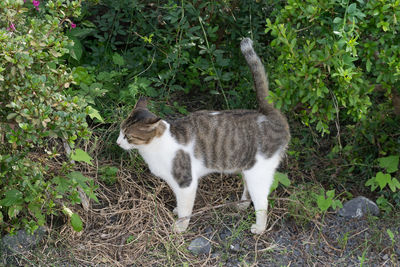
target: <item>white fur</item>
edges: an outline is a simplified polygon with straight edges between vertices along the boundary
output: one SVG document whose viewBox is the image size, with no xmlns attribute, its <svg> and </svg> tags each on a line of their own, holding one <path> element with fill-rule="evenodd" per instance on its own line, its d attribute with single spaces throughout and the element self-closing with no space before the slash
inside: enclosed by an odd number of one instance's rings
<svg viewBox="0 0 400 267">
<path fill-rule="evenodd" d="M 161 121 L 167 126 L 162 136 L 154 138 L 151 143 L 144 145 L 130 145 L 121 131 L 116 144 L 126 150 L 137 149 L 148 165 L 151 172 L 155 175 L 166 181 L 173 191 L 176 197 L 177 202 L 177 206 L 174 211 L 179 217 L 174 226 L 175 232 L 182 232 L 187 229 L 192 211 L 199 179 L 204 176 L 215 171 L 207 168 L 201 160 L 197 159 L 194 155 L 194 143 L 193 141 L 186 145 L 179 144 L 172 136 L 169 130 L 169 124 L 165 121 Z M 245 183 L 244 190 L 241 200 L 248 200 L 248 195 L 250 195 L 256 211 L 256 223 L 252 225 L 251 231 L 256 234 L 260 234 L 266 229 L 268 201 L 267 197 L 273 180 L 275 170 L 279 164 L 281 153 L 278 151 L 275 155 L 267 159 L 261 154 L 257 154 L 255 165 L 250 169 L 243 172 Z M 181 188 L 172 175 L 173 160 L 178 150 L 182 150 L 190 155 L 192 170 L 192 182 L 189 187 Z M 231 173 L 241 171 L 239 170 L 225 170 L 224 173 Z M 241 208 L 247 208 L 249 203 L 244 202 Z M 259 123 L 264 121 L 261 116 Z"/>
</svg>

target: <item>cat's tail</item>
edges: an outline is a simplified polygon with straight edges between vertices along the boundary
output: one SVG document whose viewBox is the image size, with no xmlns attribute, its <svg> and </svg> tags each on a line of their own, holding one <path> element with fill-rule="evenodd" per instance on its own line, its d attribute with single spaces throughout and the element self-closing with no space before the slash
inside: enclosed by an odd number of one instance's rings
<svg viewBox="0 0 400 267">
<path fill-rule="evenodd" d="M 268 78 L 263 65 L 260 59 L 257 55 L 253 47 L 253 41 L 249 38 L 244 38 L 241 42 L 240 47 L 243 54 L 252 73 L 257 96 L 257 101 L 259 106 L 261 110 L 264 114 L 270 113 L 271 110 L 273 110 L 273 106 L 267 102 L 266 98 L 267 98 L 269 91 L 269 87 Z"/>
</svg>

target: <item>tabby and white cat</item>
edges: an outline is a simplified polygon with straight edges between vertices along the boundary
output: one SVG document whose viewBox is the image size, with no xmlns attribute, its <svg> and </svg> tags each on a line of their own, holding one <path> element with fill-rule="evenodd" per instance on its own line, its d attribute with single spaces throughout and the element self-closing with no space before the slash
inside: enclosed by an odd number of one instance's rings
<svg viewBox="0 0 400 267">
<path fill-rule="evenodd" d="M 275 172 L 287 146 L 290 138 L 289 127 L 285 117 L 266 100 L 268 93 L 268 83 L 263 64 L 253 49 L 252 40 L 246 38 L 241 41 L 241 50 L 253 75 L 254 84 L 256 89 L 259 111 L 251 110 L 204 111 L 194 112 L 187 116 L 170 122 L 165 121 L 148 110 L 146 100 L 140 99 L 129 116 L 121 124 L 117 145 L 126 150 L 137 149 L 148 165 L 152 173 L 166 181 L 173 191 L 176 197 L 177 206 L 174 210 L 179 218 L 174 225 L 175 232 L 182 232 L 187 229 L 194 204 L 199 179 L 207 174 L 215 172 L 226 173 L 242 173 L 244 178 L 244 189 L 241 200 L 248 200 L 249 193 L 256 212 L 256 223 L 251 226 L 251 233 L 260 234 L 266 229 L 268 201 L 268 196 Z M 239 208 L 245 209 L 249 206 L 249 201 L 240 203 Z"/>
</svg>

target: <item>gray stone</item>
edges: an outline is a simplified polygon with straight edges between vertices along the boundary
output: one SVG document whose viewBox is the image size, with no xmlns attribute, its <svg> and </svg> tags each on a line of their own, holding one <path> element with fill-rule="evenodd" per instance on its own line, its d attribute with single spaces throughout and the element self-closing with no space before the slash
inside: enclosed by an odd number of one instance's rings
<svg viewBox="0 0 400 267">
<path fill-rule="evenodd" d="M 198 237 L 191 242 L 188 248 L 188 250 L 192 252 L 194 254 L 209 254 L 211 250 L 211 245 L 210 241 L 203 237 Z"/>
<path fill-rule="evenodd" d="M 235 252 L 238 252 L 240 249 L 240 244 L 239 243 L 235 243 L 230 245 L 230 249 Z"/>
<path fill-rule="evenodd" d="M 29 234 L 24 230 L 20 230 L 14 235 L 9 234 L 4 236 L 1 241 L 1 246 L 3 251 L 7 254 L 17 254 L 26 252 L 30 250 L 34 246 L 40 242 L 45 235 L 46 231 L 44 227 L 39 227 L 33 234 Z"/>
<path fill-rule="evenodd" d="M 228 228 L 224 227 L 226 228 L 224 228 L 220 231 L 219 236 L 221 241 L 224 241 L 231 236 L 232 236 L 232 231 Z"/>
<path fill-rule="evenodd" d="M 360 218 L 366 214 L 368 213 L 375 216 L 379 215 L 380 212 L 378 206 L 372 201 L 362 196 L 353 199 L 347 202 L 343 205 L 343 208 L 339 209 L 338 214 L 343 217 L 348 218 Z"/>
</svg>

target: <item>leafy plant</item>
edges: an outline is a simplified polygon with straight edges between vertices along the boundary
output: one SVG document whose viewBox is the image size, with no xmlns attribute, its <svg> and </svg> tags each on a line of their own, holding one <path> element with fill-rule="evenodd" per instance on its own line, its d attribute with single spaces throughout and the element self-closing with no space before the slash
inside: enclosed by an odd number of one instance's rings
<svg viewBox="0 0 400 267">
<path fill-rule="evenodd" d="M 387 186 L 394 194 L 400 190 L 400 183 L 396 177 L 391 176 L 398 171 L 399 161 L 400 155 L 391 155 L 393 156 L 384 157 L 377 160 L 380 168 L 386 169 L 388 173 L 384 173 L 381 171 L 378 172 L 375 177 L 370 178 L 364 185 L 371 187 L 371 191 L 375 191 L 379 187 L 381 193 Z M 388 200 L 381 194 L 377 201 L 378 205 L 382 208 L 387 211 L 391 210 Z"/>
<path fill-rule="evenodd" d="M 94 193 L 95 187 L 92 180 L 73 170 L 73 165 L 68 161 L 58 160 L 61 166 L 55 171 L 51 162 L 63 152 L 58 145 L 61 139 L 73 149 L 78 138 L 87 138 L 90 134 L 86 120 L 87 115 L 96 115 L 83 99 L 67 94 L 66 90 L 76 82 L 70 68 L 65 63 L 73 42 L 65 35 L 65 31 L 77 27 L 71 18 L 80 16 L 80 1 L 37 1 L 7 0 L 0 2 L 0 74 L 0 92 L 2 96 L 0 103 L 0 140 L 0 205 L 1 231 L 13 232 L 21 227 L 33 231 L 45 223 L 48 216 L 58 215 L 63 206 L 71 206 L 81 201 L 78 191 L 78 186 L 92 199 L 96 200 Z M 75 160 L 82 160 L 82 153 L 78 148 L 73 156 Z M 77 222 L 76 214 L 71 221 Z"/>
<path fill-rule="evenodd" d="M 118 168 L 113 166 L 103 166 L 99 169 L 100 177 L 99 175 L 100 180 L 104 182 L 108 185 L 110 185 L 114 184 L 117 180 L 117 178 Z"/>
<path fill-rule="evenodd" d="M 291 183 L 286 173 L 276 172 L 275 174 L 273 183 L 272 183 L 270 191 L 275 191 L 279 185 L 280 184 L 281 184 L 286 187 L 289 187 Z"/>
<path fill-rule="evenodd" d="M 335 198 L 335 190 L 328 190 L 330 191 L 326 191 L 326 193 L 318 195 L 316 195 L 316 199 L 318 207 L 322 213 L 325 213 L 330 207 L 335 210 L 337 208 L 342 208 L 342 204 L 340 200 L 336 199 Z M 326 198 L 325 196 L 326 194 Z"/>
</svg>

